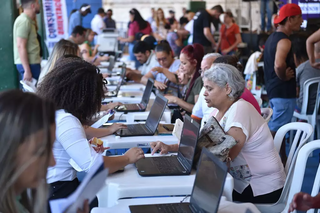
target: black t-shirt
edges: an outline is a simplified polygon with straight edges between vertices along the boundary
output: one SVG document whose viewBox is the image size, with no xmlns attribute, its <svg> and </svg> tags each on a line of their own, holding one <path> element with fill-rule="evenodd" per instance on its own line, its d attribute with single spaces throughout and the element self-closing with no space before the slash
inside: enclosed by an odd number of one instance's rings
<svg viewBox="0 0 320 213">
<path fill-rule="evenodd" d="M 204 46 L 211 46 L 211 42 L 206 38 L 203 32 L 203 29 L 207 27 L 211 27 L 212 18 L 209 13 L 205 10 L 203 10 L 198 12 L 197 12 L 194 17 L 193 38 L 193 43 L 198 43 Z"/>
<path fill-rule="evenodd" d="M 279 78 L 276 73 L 274 69 L 275 58 L 277 47 L 278 42 L 283 39 L 290 39 L 287 35 L 281 32 L 275 32 L 270 35 L 265 44 L 265 48 L 263 58 L 264 56 L 264 75 L 267 93 L 269 99 L 276 98 L 296 98 L 296 82 L 295 77 L 288 81 L 284 81 Z M 295 65 L 293 59 L 293 54 L 291 49 L 287 56 L 286 61 L 287 67 L 291 67 L 295 71 Z"/>
</svg>

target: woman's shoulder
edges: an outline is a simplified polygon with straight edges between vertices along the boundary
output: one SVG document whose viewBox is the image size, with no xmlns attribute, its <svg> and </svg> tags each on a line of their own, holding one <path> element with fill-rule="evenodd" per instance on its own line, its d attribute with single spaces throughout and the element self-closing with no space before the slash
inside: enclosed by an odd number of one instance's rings
<svg viewBox="0 0 320 213">
<path fill-rule="evenodd" d="M 61 109 L 56 111 L 56 121 L 57 125 L 62 122 L 67 122 L 78 123 L 76 124 L 80 123 L 81 124 L 78 118 L 73 115 L 70 113 L 69 113 L 63 109 Z"/>
</svg>

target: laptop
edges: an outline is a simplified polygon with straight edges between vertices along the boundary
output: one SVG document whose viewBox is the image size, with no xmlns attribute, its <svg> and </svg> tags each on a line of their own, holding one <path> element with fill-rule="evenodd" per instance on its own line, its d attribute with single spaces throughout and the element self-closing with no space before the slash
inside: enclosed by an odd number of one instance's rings
<svg viewBox="0 0 320 213">
<path fill-rule="evenodd" d="M 152 92 L 154 81 L 153 79 L 149 78 L 144 92 L 142 98 L 141 102 L 138 104 L 127 104 L 121 105 L 116 107 L 115 110 L 119 112 L 134 112 L 145 111 L 149 102 L 150 96 Z"/>
<path fill-rule="evenodd" d="M 145 158 L 140 160 L 136 162 L 137 172 L 142 176 L 153 176 L 176 175 L 189 175 L 191 172 L 197 141 L 198 140 L 199 126 L 200 126 L 197 121 L 193 120 L 190 116 L 186 115 L 185 120 L 181 134 L 181 138 L 179 146 L 178 155 L 171 156 L 151 157 Z"/>
<path fill-rule="evenodd" d="M 176 203 L 162 204 L 140 205 L 135 205 L 129 206 L 131 213 L 147 213 L 151 212 L 158 213 L 165 213 L 169 212 L 182 213 L 217 213 L 219 205 L 220 199 L 222 195 L 226 177 L 227 175 L 227 166 L 223 163 L 205 148 L 203 148 L 200 158 L 196 175 L 190 200 L 190 203 Z"/>
<path fill-rule="evenodd" d="M 148 116 L 145 124 L 131 124 L 127 125 L 127 129 L 124 129 L 118 130 L 115 134 L 122 137 L 139 136 L 147 136 L 154 135 L 157 129 L 157 128 L 162 116 L 165 109 L 168 101 L 165 97 L 161 95 L 157 95 L 155 100 L 152 106 Z"/>
<path fill-rule="evenodd" d="M 113 78 L 116 78 L 116 76 L 120 76 L 120 78 L 124 80 L 124 79 L 126 75 L 126 66 L 124 63 L 121 67 L 121 72 L 120 72 L 115 75 L 112 74 L 108 76 L 112 78 L 113 79 L 107 78 L 106 77 L 107 82 L 107 86 L 116 86 L 118 82 L 118 81 Z"/>
</svg>

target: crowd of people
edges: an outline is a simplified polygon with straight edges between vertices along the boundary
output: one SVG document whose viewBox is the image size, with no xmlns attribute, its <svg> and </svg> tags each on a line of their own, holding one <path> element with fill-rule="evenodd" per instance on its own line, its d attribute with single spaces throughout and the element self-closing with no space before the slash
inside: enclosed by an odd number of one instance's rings
<svg viewBox="0 0 320 213">
<path fill-rule="evenodd" d="M 312 77 L 320 77 L 320 30 L 311 35 L 298 33 L 302 20 L 301 8 L 295 4 L 287 4 L 280 8 L 279 16 L 274 19 L 277 29 L 266 39 L 263 52 L 264 72 L 267 94 L 273 114 L 269 123 L 262 118 L 260 107 L 256 99 L 246 87 L 243 72 L 243 67 L 236 56 L 237 46 L 241 41 L 240 29 L 229 10 L 225 12 L 220 5 L 193 13 L 184 9 L 184 16 L 177 22 L 174 11 L 169 12 L 170 16 L 166 18 L 162 9 L 152 10 L 152 17 L 145 21 L 137 9 L 131 9 L 127 37 L 117 39 L 129 44 L 129 58 L 138 62 L 136 69 L 127 68 L 125 78 L 145 85 L 150 77 L 154 80 L 155 92 L 164 95 L 168 101 L 168 106 L 174 106 L 172 119 L 182 119 L 187 114 L 204 126 L 210 117 L 215 117 L 225 132 L 236 140 L 237 144 L 230 149 L 228 168 L 234 179 L 233 200 L 240 202 L 263 203 L 274 203 L 278 201 L 286 180 L 284 169 L 286 158 L 285 146 L 282 147 L 280 154 L 276 152 L 273 138 L 280 127 L 291 122 L 294 110 L 301 110 L 304 82 Z M 96 46 L 92 46 L 95 36 L 107 28 L 117 28 L 110 9 L 106 12 L 100 7 L 91 23 L 91 29 L 87 29 L 82 26 L 82 17 L 92 12 L 90 5 L 84 4 L 69 17 L 69 29 L 70 37 L 56 43 L 45 67 L 40 67 L 40 49 L 35 26 L 35 18 L 39 11 L 39 3 L 35 0 L 21 0 L 24 11 L 14 22 L 14 58 L 21 80 L 29 81 L 33 78 L 38 80 L 36 94 L 24 93 L 19 90 L 11 90 L 0 93 L 0 126 L 3 130 L 0 143 L 0 166 L 1 170 L 0 187 L 0 212 L 46 212 L 48 201 L 67 197 L 75 191 L 80 184 L 77 175 L 77 171 L 69 162 L 71 158 L 83 172 L 89 171 L 97 157 L 108 148 L 93 149 L 90 144 L 90 138 L 111 135 L 120 129 L 127 128 L 125 124 L 115 123 L 107 128 L 90 128 L 93 116 L 103 110 L 113 109 L 121 103 L 102 104 L 107 86 L 98 66 L 100 62 L 109 60 L 109 56 L 99 56 Z M 115 157 L 103 156 L 104 166 L 112 173 L 145 157 L 141 148 L 131 148 L 123 155 Z M 289 210 L 305 210 L 318 207 L 319 196 L 313 197 L 305 193 L 299 193 L 294 198 Z M 162 154 L 178 151 L 178 144 L 170 145 L 158 141 L 151 143 L 152 154 L 158 151 Z M 310 91 L 308 112 L 312 112 L 315 106 L 317 88 L 313 87 Z M 78 212 L 89 212 L 89 208 L 97 206 L 97 199 L 88 204 L 87 200 Z M 220 35 L 217 42 L 211 29 L 211 24 Z"/>
</svg>

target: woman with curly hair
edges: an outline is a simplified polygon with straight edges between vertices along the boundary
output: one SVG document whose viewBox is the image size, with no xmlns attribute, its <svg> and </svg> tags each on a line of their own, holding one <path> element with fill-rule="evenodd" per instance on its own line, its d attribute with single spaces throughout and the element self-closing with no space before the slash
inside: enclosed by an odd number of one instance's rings
<svg viewBox="0 0 320 213">
<path fill-rule="evenodd" d="M 56 139 L 53 146 L 53 153 L 56 160 L 56 165 L 48 169 L 47 181 L 50 185 L 50 190 L 49 199 L 65 198 L 75 191 L 79 184 L 79 182 L 76 176 L 77 172 L 69 162 L 71 160 L 83 171 L 89 171 L 98 155 L 100 155 L 101 149 L 96 152 L 90 145 L 88 139 L 94 136 L 100 137 L 96 135 L 92 135 L 93 131 L 92 128 L 87 126 L 93 116 L 100 110 L 101 102 L 104 97 L 103 82 L 103 78 L 96 67 L 78 57 L 72 56 L 65 56 L 58 60 L 54 68 L 47 76 L 39 87 L 38 94 L 42 97 L 50 100 L 56 105 Z M 132 148 L 123 155 L 118 157 L 104 157 L 104 166 L 112 173 L 144 157 L 143 151 L 139 148 Z M 94 129 L 101 134 L 112 134 L 120 128 L 125 128 L 119 124 L 115 124 L 110 127 L 105 129 Z"/>
</svg>

